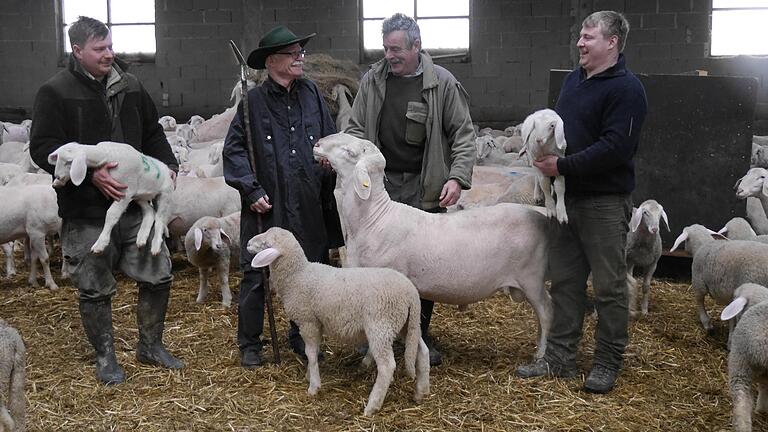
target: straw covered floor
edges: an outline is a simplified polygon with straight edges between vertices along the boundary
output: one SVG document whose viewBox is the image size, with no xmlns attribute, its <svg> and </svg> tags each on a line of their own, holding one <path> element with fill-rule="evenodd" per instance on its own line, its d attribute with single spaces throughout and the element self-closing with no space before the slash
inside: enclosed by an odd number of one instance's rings
<svg viewBox="0 0 768 432">
<path fill-rule="evenodd" d="M 304 366 L 289 349 L 286 340 L 287 326 L 279 300 L 275 299 L 282 364 L 274 365 L 268 341 L 262 354 L 267 365 L 251 371 L 239 367 L 239 353 L 236 345 L 237 307 L 222 308 L 218 287 L 214 286 L 205 304 L 196 304 L 197 272 L 179 252 L 173 258 L 175 278 L 166 325 L 165 342 L 170 351 L 187 363 L 185 370 L 173 371 L 142 365 L 136 361 L 135 285 L 120 275 L 113 305 L 117 356 L 127 375 L 126 383 L 110 387 L 98 384 L 94 375 L 93 354 L 80 325 L 76 291 L 69 281 L 58 280 L 60 258 L 53 258 L 52 268 L 61 288 L 55 291 L 28 288 L 26 265 L 19 266 L 19 276 L 1 281 L 0 316 L 21 332 L 27 348 L 27 372 L 28 431 L 96 430 L 141 431 L 395 430 L 572 431 L 656 431 L 729 430 L 731 405 L 727 387 L 726 326 L 715 318 L 717 333 L 709 337 L 699 327 L 689 283 L 653 282 L 650 316 L 631 324 L 631 341 L 618 387 L 606 397 L 580 392 L 584 376 L 569 380 L 516 378 L 513 368 L 532 359 L 537 325 L 531 307 L 500 294 L 460 312 L 455 306 L 436 305 L 432 331 L 444 353 L 444 364 L 431 370 L 431 395 L 419 406 L 410 400 L 415 384 L 401 373 L 402 352 L 395 355 L 399 366 L 381 412 L 371 418 L 361 416 L 375 377 L 375 370 L 361 370 L 355 348 L 328 341 L 320 368 L 322 387 L 318 396 L 308 397 Z M 590 367 L 594 317 L 588 317 L 578 364 L 584 372 Z M 233 271 L 232 284 L 234 299 L 238 298 L 239 274 Z M 768 423 L 758 417 L 754 430 L 766 430 Z M 721 308 L 709 302 L 709 313 L 717 317 Z"/>
</svg>

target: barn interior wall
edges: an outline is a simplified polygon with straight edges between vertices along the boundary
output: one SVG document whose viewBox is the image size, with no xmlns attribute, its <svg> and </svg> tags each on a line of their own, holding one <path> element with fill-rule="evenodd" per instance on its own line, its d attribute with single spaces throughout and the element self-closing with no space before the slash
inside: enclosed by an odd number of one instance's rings
<svg viewBox="0 0 768 432">
<path fill-rule="evenodd" d="M 577 58 L 573 45 L 583 17 L 591 11 L 605 9 L 621 10 L 628 16 L 632 27 L 625 52 L 631 69 L 639 73 L 683 73 L 705 69 L 710 75 L 755 76 L 759 83 L 755 133 L 768 134 L 768 57 L 709 58 L 708 53 L 710 0 L 471 0 L 471 59 L 466 63 L 444 62 L 470 93 L 473 120 L 484 123 L 505 124 L 519 121 L 528 113 L 547 104 L 549 69 L 571 69 Z M 257 45 L 260 34 L 278 24 L 286 24 L 298 34 L 317 32 L 307 49 L 360 62 L 358 35 L 359 0 L 156 0 L 157 52 L 155 63 L 132 64 L 131 69 L 143 81 L 162 113 L 184 119 L 193 114 L 208 116 L 226 109 L 238 70 L 228 44 L 229 39 L 235 40 L 246 54 Z M 4 0 L 0 5 L 0 108 L 0 117 L 14 111 L 30 113 L 37 87 L 63 67 L 58 56 L 56 0 Z"/>
</svg>

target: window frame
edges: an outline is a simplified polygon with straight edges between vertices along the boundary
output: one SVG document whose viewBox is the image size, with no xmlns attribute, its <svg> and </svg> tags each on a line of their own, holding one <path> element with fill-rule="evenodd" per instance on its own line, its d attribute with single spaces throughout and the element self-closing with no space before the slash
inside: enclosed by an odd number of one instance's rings
<svg viewBox="0 0 768 432">
<path fill-rule="evenodd" d="M 719 11 L 768 11 L 768 3 L 766 6 L 750 7 L 715 7 L 712 1 L 710 9 L 710 30 L 709 57 L 716 58 L 724 58 L 738 56 L 768 57 L 768 42 L 765 48 L 766 52 L 761 54 L 746 54 L 736 53 L 716 54 L 712 54 L 712 48 L 714 36 L 712 29 L 715 13 Z"/>
<path fill-rule="evenodd" d="M 426 49 L 434 61 L 441 63 L 469 63 L 471 60 L 472 38 L 472 22 L 473 2 L 468 0 L 469 6 L 468 15 L 447 16 L 433 17 L 421 17 L 416 16 L 418 0 L 413 0 L 413 13 L 408 15 L 418 21 L 452 19 L 462 19 L 466 18 L 468 21 L 468 41 L 469 46 L 466 48 L 458 48 Z M 364 18 L 364 0 L 359 0 L 358 5 L 358 24 L 360 63 L 364 64 L 376 62 L 384 57 L 384 53 L 383 48 L 371 49 L 365 49 L 364 30 L 364 21 L 382 20 L 388 17 Z"/>
<path fill-rule="evenodd" d="M 121 22 L 116 24 L 111 22 L 111 0 L 96 0 L 102 1 L 107 3 L 107 14 L 108 18 L 106 24 L 111 32 L 112 26 L 143 25 L 151 25 L 155 34 L 155 50 L 153 54 L 141 53 L 125 53 L 115 52 L 115 55 L 122 61 L 129 63 L 155 63 L 157 52 L 157 18 L 155 14 L 155 22 L 149 23 L 144 22 L 140 23 Z M 64 28 L 68 25 L 64 21 L 64 11 L 63 0 L 56 0 L 55 5 L 55 13 L 57 28 L 57 48 L 59 55 L 59 66 L 65 66 L 71 53 L 67 51 L 66 43 L 67 39 L 64 33 Z M 155 4 L 155 13 L 157 8 Z"/>
</svg>

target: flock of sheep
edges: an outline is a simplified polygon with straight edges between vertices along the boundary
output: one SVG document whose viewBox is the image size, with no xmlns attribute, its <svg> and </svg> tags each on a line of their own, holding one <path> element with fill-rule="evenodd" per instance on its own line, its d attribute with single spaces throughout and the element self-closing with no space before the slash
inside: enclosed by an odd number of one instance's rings
<svg viewBox="0 0 768 432">
<path fill-rule="evenodd" d="M 354 344 L 367 341 L 370 348 L 364 362 L 375 362 L 379 372 L 364 413 L 369 416 L 380 409 L 395 370 L 392 342 L 400 333 L 406 340 L 405 371 L 416 380 L 415 401 L 429 394 L 429 362 L 418 324 L 419 297 L 462 307 L 506 290 L 517 300 L 527 299 L 538 317 L 538 344 L 534 357 L 543 356 L 552 319 L 552 303 L 545 286 L 548 246 L 553 224 L 567 222 L 563 198 L 566 192 L 562 179 L 549 180 L 530 166 L 530 158 L 565 152 L 561 120 L 549 109 L 531 114 L 523 124 L 500 130 L 477 129 L 477 158 L 472 187 L 446 215 L 429 214 L 390 200 L 383 187 L 384 157 L 372 143 L 341 133 L 321 139 L 314 155 L 328 159 L 338 175 L 336 195 L 346 242 L 345 269 L 308 263 L 290 232 L 274 229 L 249 241 L 248 250 L 257 254 L 253 266 L 269 266 L 288 317 L 299 323 L 307 345 L 309 394 L 316 394 L 321 384 L 316 360 L 323 333 Z M 181 167 L 175 190 L 168 180 L 167 169 L 160 161 L 144 159 L 128 145 L 107 142 L 94 146 L 66 145 L 49 156 L 49 162 L 56 166 L 55 177 L 40 171 L 28 157 L 29 121 L 18 125 L 4 123 L 0 152 L 0 199 L 6 204 L 0 222 L 0 242 L 6 257 L 6 275 L 14 275 L 13 241 L 23 240 L 30 266 L 29 285 L 38 286 L 37 265 L 42 266 L 46 288 L 57 289 L 50 270 L 47 240 L 61 229 L 53 184 L 83 181 L 86 168 L 111 160 L 121 161 L 112 175 L 122 178 L 142 177 L 126 191 L 127 199 L 114 203 L 106 215 L 105 232 L 117 221 L 131 199 L 137 201 L 145 214 L 138 245 L 145 246 L 152 226 L 158 227 L 149 247 L 157 254 L 164 234 L 178 241 L 191 263 L 200 269 L 197 302 L 206 301 L 210 271 L 217 273 L 224 307 L 233 301 L 228 278 L 231 257 L 239 256 L 240 195 L 223 181 L 221 152 L 226 131 L 237 105 L 207 120 L 197 116 L 180 125 L 170 116 L 159 119 Z M 768 224 L 765 214 L 768 209 L 768 138 L 754 137 L 752 168 L 736 185 L 737 197 L 748 198 L 748 220 L 734 218 L 717 233 L 699 225 L 686 227 L 671 249 L 683 246 L 693 256 L 692 284 L 702 326 L 707 332 L 713 328 L 703 302 L 707 295 L 726 307 L 721 318 L 730 321 L 729 379 L 733 402 L 733 422 L 735 430 L 750 430 L 752 405 L 751 380 L 758 382 L 757 411 L 768 413 L 768 332 L 764 327 L 768 306 Z M 633 210 L 627 244 L 629 309 L 632 317 L 648 314 L 650 280 L 662 253 L 661 222 L 669 229 L 668 217 L 660 203 L 648 199 Z M 0 426 L 13 430 L 13 423 L 23 424 L 23 377 L 24 347 L 17 332 L 0 321 L 0 348 L 9 354 L 0 360 L 0 382 L 6 403 L 0 410 Z M 347 89 L 338 85 L 332 92 L 338 103 L 338 129 L 345 130 L 350 110 Z M 136 160 L 148 162 L 161 176 L 129 163 Z M 105 235 L 91 249 L 97 254 L 109 240 Z M 641 278 L 642 296 L 639 307 L 636 268 Z M 354 294 L 374 287 L 375 296 Z M 62 259 L 62 278 L 68 275 Z"/>
</svg>

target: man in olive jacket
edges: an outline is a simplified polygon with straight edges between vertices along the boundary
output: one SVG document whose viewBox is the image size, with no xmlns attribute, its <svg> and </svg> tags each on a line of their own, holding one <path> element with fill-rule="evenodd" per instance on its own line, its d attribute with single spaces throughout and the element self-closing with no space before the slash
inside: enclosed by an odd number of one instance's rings
<svg viewBox="0 0 768 432">
<path fill-rule="evenodd" d="M 420 30 L 414 19 L 398 13 L 383 21 L 382 29 L 385 58 L 372 65 L 362 79 L 352 109 L 351 125 L 346 133 L 374 142 L 380 149 L 386 160 L 385 187 L 393 200 L 433 213 L 445 212 L 446 207 L 457 203 L 462 189 L 470 189 L 474 162 L 476 158 L 475 135 L 469 111 L 469 98 L 464 88 L 448 70 L 433 63 L 431 57 L 421 50 Z M 434 304 L 432 300 L 422 299 L 422 333 L 430 351 L 430 362 L 433 366 L 442 363 L 441 355 L 427 333 Z"/>
<path fill-rule="evenodd" d="M 69 183 L 57 189 L 57 199 L 62 223 L 61 238 L 63 254 L 74 284 L 79 291 L 79 307 L 83 328 L 96 353 L 96 376 L 102 382 L 108 384 L 122 383 L 125 378 L 124 370 L 117 363 L 113 342 L 111 300 L 116 291 L 116 282 L 112 272 L 116 267 L 138 283 L 137 321 L 139 336 L 136 357 L 139 362 L 177 369 L 184 365 L 166 350 L 162 338 L 172 276 L 170 256 L 165 244 L 157 257 L 150 254 L 149 247 L 137 248 L 136 237 L 141 221 L 141 210 L 132 203 L 112 232 L 109 246 L 100 254 L 91 253 L 90 249 L 102 230 L 106 213 L 113 200 L 124 199 L 125 185 L 115 180 L 108 172 L 118 164 L 112 162 L 88 171 L 86 179 L 79 187 Z M 55 169 L 48 162 L 48 155 L 64 144 L 71 142 L 94 145 L 102 141 L 124 142 L 168 165 L 174 178 L 178 165 L 162 130 L 154 103 L 136 77 L 125 72 L 125 66 L 114 57 L 110 29 L 100 21 L 86 17 L 81 17 L 69 27 L 69 35 L 72 51 L 67 67 L 41 86 L 35 100 L 30 142 L 30 154 L 35 163 L 50 173 Z"/>
</svg>

